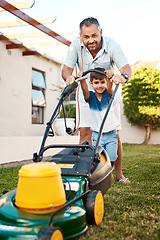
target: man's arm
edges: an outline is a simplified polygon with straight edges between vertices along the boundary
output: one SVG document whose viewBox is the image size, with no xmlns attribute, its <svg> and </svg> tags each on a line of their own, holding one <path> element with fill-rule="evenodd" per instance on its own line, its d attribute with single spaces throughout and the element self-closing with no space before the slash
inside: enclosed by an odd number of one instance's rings
<svg viewBox="0 0 160 240">
<path fill-rule="evenodd" d="M 125 66 L 120 69 L 121 74 L 124 73 L 128 75 L 129 76 L 129 80 L 132 76 L 132 72 L 131 68 L 129 64 L 126 64 Z"/>
<path fill-rule="evenodd" d="M 71 82 L 75 80 L 75 77 L 71 74 L 73 73 L 73 69 L 65 65 L 64 65 L 62 69 L 62 77 L 66 82 L 67 85 Z"/>
</svg>

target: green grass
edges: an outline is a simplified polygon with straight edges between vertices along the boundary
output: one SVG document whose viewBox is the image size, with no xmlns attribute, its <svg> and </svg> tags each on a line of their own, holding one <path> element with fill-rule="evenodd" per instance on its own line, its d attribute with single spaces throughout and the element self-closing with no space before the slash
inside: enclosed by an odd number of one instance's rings
<svg viewBox="0 0 160 240">
<path fill-rule="evenodd" d="M 82 240 L 93 240 L 106 239 L 113 240 L 122 239 L 128 240 L 133 239 L 152 240 L 156 240 L 160 239 L 160 145 L 131 145 L 123 144 L 123 174 L 131 180 L 131 184 L 125 184 L 117 182 L 111 186 L 111 187 L 104 196 L 105 206 L 105 216 L 103 222 L 98 226 L 89 226 L 87 233 L 77 239 Z M 0 168 L 0 188 L 1 194 L 4 189 L 10 190 L 15 188 L 17 184 L 19 166 L 15 167 L 9 168 Z M 113 170 L 113 174 L 115 177 L 115 173 Z"/>
</svg>

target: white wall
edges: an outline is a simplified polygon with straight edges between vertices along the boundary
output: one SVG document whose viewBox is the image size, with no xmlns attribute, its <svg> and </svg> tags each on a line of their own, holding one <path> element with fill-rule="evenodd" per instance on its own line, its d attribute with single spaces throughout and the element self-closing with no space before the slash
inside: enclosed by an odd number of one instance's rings
<svg viewBox="0 0 160 240">
<path fill-rule="evenodd" d="M 0 164 L 13 162 L 18 161 L 27 160 L 31 160 L 33 156 L 33 153 L 37 152 L 38 153 L 39 152 L 42 140 L 42 136 L 28 136 L 22 137 L 24 136 L 20 136 L 18 137 L 0 137 Z M 55 137 L 49 137 L 47 140 L 46 145 L 55 144 L 78 144 L 79 142 L 79 137 L 77 136 L 57 136 Z M 55 154 L 61 150 L 59 148 L 55 149 L 54 147 L 54 149 L 46 151 L 44 155 L 45 156 L 49 156 Z"/>
<path fill-rule="evenodd" d="M 145 127 L 133 126 L 129 123 L 128 122 L 126 117 L 123 112 L 123 105 L 121 101 L 121 123 L 122 129 L 120 130 L 120 134 L 122 143 L 130 143 L 139 144 L 143 143 L 143 142 L 145 138 Z M 149 144 L 160 144 L 160 130 L 156 130 L 156 131 L 153 130 L 151 134 L 151 137 L 148 143 Z"/>
<path fill-rule="evenodd" d="M 60 73 L 61 65 L 55 62 L 39 56 L 22 56 L 22 50 L 18 49 L 6 50 L 6 46 L 5 42 L 0 41 L 0 99 L 1 97 L 0 106 L 0 136 L 23 136 L 42 135 L 44 131 L 45 124 L 38 125 L 36 124 L 32 124 L 32 106 L 31 102 L 32 80 L 32 68 L 45 72 L 46 84 L 46 96 L 47 106 L 45 109 L 45 116 L 44 123 L 49 120 L 51 113 L 55 106 L 57 102 L 58 93 L 50 90 L 54 88 L 53 84 L 59 84 L 61 80 Z"/>
</svg>

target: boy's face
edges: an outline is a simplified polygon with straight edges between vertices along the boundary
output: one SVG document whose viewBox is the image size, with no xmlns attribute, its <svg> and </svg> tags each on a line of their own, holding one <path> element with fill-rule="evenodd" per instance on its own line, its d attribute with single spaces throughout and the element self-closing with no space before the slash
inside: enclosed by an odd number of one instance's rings
<svg viewBox="0 0 160 240">
<path fill-rule="evenodd" d="M 91 87 L 95 90 L 93 91 L 97 92 L 98 94 L 102 94 L 107 88 L 107 79 L 105 78 L 101 79 L 103 80 L 93 78 L 93 80 L 94 81 L 90 82 Z"/>
</svg>

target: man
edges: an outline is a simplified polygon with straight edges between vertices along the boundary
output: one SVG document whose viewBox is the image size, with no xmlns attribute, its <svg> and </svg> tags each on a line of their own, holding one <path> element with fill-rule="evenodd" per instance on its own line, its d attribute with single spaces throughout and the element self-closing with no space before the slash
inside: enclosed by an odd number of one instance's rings
<svg viewBox="0 0 160 240">
<path fill-rule="evenodd" d="M 102 30 L 97 19 L 91 17 L 83 20 L 80 24 L 80 38 L 75 39 L 70 46 L 62 70 L 62 76 L 66 83 L 68 84 L 76 79 L 72 74 L 76 63 L 81 71 L 84 71 L 98 67 L 104 68 L 107 70 L 113 70 L 114 64 L 119 70 L 120 74 L 115 74 L 110 78 L 115 84 L 127 82 L 131 77 L 132 73 L 131 68 L 119 45 L 112 39 L 102 35 Z M 80 89 L 78 99 L 79 97 L 80 113 L 80 126 L 79 124 L 80 132 L 80 143 L 87 141 L 91 144 L 91 138 L 92 132 L 90 129 L 90 110 L 83 97 L 82 91 Z M 120 138 L 118 138 L 119 142 L 118 156 L 119 156 L 115 164 L 116 176 L 117 180 L 126 183 L 131 182 L 123 176 L 122 171 L 122 150 Z M 111 181 L 114 182 L 113 176 Z"/>
</svg>

